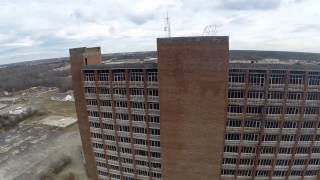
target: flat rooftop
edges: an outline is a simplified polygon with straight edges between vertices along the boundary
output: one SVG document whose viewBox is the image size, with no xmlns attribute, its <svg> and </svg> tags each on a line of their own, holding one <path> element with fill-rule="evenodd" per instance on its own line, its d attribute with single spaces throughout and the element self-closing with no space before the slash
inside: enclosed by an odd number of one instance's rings
<svg viewBox="0 0 320 180">
<path fill-rule="evenodd" d="M 230 60 L 229 68 L 246 69 L 259 69 L 263 70 L 268 69 L 283 70 L 287 69 L 307 71 L 320 71 L 320 61 L 313 61 L 293 60 L 289 60 L 267 59 L 262 60 Z M 133 59 L 111 60 L 103 61 L 102 64 L 94 65 L 88 65 L 81 68 L 84 70 L 93 70 L 116 69 L 157 69 L 157 58 L 147 58 L 145 59 Z"/>
</svg>

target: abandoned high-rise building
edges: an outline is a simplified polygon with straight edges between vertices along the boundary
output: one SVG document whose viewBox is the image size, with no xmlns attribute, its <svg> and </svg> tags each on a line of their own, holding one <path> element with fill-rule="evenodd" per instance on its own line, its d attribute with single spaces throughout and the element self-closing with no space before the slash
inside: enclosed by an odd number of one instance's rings
<svg viewBox="0 0 320 180">
<path fill-rule="evenodd" d="M 207 37 L 195 37 L 161 38 L 157 41 L 158 50 L 158 59 L 149 58 L 136 60 L 128 59 L 102 62 L 100 48 L 80 48 L 70 49 L 71 71 L 79 126 L 88 174 L 91 180 L 117 179 L 130 180 L 158 179 L 171 180 L 190 180 L 251 179 L 261 180 L 272 179 L 286 180 L 291 179 L 317 179 L 320 166 L 320 129 L 319 118 L 320 96 L 320 66 L 316 64 L 277 62 L 262 60 L 257 62 L 245 61 L 229 61 L 229 48 L 228 37 L 219 36 Z"/>
</svg>

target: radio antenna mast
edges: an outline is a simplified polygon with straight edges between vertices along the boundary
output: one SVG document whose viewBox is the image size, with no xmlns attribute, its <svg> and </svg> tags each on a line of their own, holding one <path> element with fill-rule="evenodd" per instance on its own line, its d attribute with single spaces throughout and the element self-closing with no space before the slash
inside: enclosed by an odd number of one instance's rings
<svg viewBox="0 0 320 180">
<path fill-rule="evenodd" d="M 168 11 L 167 11 L 165 19 L 165 26 L 164 27 L 165 37 L 171 37 L 171 33 L 170 22 L 168 14 Z"/>
</svg>

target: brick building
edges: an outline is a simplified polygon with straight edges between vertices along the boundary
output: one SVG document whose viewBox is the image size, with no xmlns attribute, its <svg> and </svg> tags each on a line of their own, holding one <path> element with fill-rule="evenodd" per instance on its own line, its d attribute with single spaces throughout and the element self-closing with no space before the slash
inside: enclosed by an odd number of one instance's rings
<svg viewBox="0 0 320 180">
<path fill-rule="evenodd" d="M 180 37 L 158 39 L 158 59 L 148 59 L 101 62 L 100 48 L 80 48 L 70 49 L 70 56 L 73 86 L 80 131 L 88 173 L 90 179 L 122 179 L 126 180 L 141 179 L 189 180 L 226 179 L 317 179 L 320 161 L 320 141 L 319 116 L 320 94 L 320 65 L 292 64 L 285 62 L 276 63 L 265 61 L 254 63 L 249 61 L 229 62 L 229 50 L 228 37 Z"/>
</svg>

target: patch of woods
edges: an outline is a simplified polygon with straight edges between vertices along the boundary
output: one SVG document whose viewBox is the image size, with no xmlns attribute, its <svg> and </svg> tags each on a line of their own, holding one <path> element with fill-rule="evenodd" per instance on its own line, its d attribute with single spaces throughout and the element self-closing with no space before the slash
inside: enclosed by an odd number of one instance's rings
<svg viewBox="0 0 320 180">
<path fill-rule="evenodd" d="M 0 69 L 0 90 L 12 92 L 13 91 L 17 91 L 27 89 L 33 87 L 39 86 L 52 87 L 57 87 L 64 91 L 71 89 L 71 78 L 69 69 L 60 70 L 56 71 L 54 69 L 66 66 L 69 63 L 63 61 L 59 62 L 55 62 L 51 63 L 50 61 L 46 63 L 22 63 L 10 65 L 8 67 Z"/>
<path fill-rule="evenodd" d="M 45 115 L 45 112 L 41 111 L 40 110 L 29 107 L 23 112 L 19 114 L 6 114 L 0 115 L 0 130 L 5 130 L 5 131 L 10 129 L 14 127 L 21 122 L 29 118 L 36 116 L 41 116 Z"/>
</svg>

